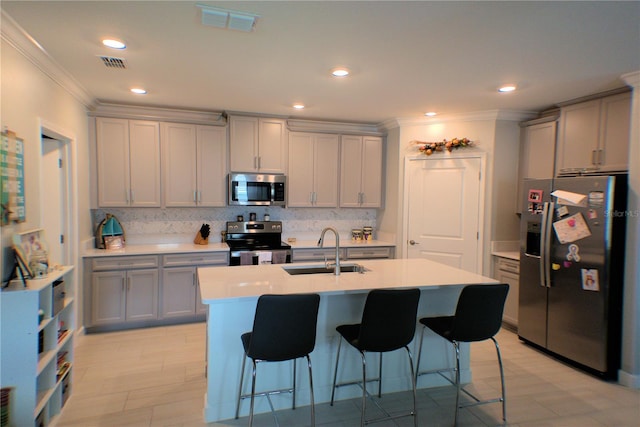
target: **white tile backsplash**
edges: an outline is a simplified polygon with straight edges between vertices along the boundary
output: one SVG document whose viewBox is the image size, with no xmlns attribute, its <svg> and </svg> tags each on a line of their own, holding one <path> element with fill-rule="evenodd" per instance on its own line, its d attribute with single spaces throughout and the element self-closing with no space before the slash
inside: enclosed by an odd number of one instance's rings
<svg viewBox="0 0 640 427">
<path fill-rule="evenodd" d="M 226 207 L 224 208 L 117 208 L 92 210 L 94 231 L 108 213 L 115 215 L 120 222 L 127 236 L 136 236 L 136 240 L 141 240 L 147 243 L 160 243 L 166 240 L 183 240 L 184 236 L 195 235 L 203 224 L 210 224 L 212 238 L 215 242 L 221 231 L 225 229 L 227 221 L 235 221 L 238 215 L 243 215 L 245 220 L 248 220 L 250 212 L 256 212 L 258 220 L 262 220 L 267 212 L 270 216 L 270 221 L 283 221 L 283 239 L 294 236 L 298 239 L 318 238 L 323 228 L 331 226 L 338 230 L 342 238 L 350 238 L 351 229 L 369 226 L 374 227 L 374 237 L 376 236 L 377 222 L 377 209 L 305 208 L 253 207 L 249 208 L 237 207 Z M 149 241 L 158 239 L 162 241 Z"/>
</svg>

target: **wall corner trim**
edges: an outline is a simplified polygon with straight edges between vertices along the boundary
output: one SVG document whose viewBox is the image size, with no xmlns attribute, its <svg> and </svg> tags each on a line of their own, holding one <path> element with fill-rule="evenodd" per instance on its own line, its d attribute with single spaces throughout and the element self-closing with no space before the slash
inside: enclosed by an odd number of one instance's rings
<svg viewBox="0 0 640 427">
<path fill-rule="evenodd" d="M 35 41 L 12 17 L 2 10 L 0 30 L 1 38 L 13 47 L 28 60 L 36 66 L 41 71 L 64 89 L 86 107 L 90 107 L 94 102 L 93 98 L 77 81 L 73 76 L 63 68 L 46 52 L 42 46 Z"/>
</svg>

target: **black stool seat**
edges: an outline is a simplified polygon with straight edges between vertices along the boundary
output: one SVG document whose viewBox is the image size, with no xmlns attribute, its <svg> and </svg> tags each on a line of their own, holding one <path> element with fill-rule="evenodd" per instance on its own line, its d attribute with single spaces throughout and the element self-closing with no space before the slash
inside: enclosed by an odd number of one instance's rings
<svg viewBox="0 0 640 427">
<path fill-rule="evenodd" d="M 489 403 L 502 402 L 503 420 L 506 424 L 506 409 L 504 375 L 500 350 L 495 337 L 501 327 L 504 306 L 509 288 L 509 284 L 497 284 L 493 285 L 469 285 L 464 287 L 459 297 L 454 316 L 441 316 L 420 318 L 419 322 L 424 326 L 421 339 L 416 371 L 416 378 L 421 375 L 432 373 L 441 373 L 452 369 L 443 369 L 432 371 L 420 372 L 419 368 L 423 343 L 424 329 L 428 328 L 453 344 L 456 354 L 455 382 L 446 377 L 444 377 L 456 385 L 458 391 L 456 395 L 456 409 L 454 423 L 457 422 L 458 409 L 467 406 Z M 490 338 L 495 344 L 499 365 L 503 395 L 499 398 L 482 401 L 461 387 L 460 378 L 459 343 L 484 341 Z M 475 401 L 470 405 L 459 405 L 459 398 L 461 390 L 472 397 Z"/>
<path fill-rule="evenodd" d="M 414 417 L 414 423 L 417 427 L 416 398 L 415 378 L 413 368 L 413 360 L 408 345 L 412 341 L 415 334 L 417 309 L 420 295 L 419 289 L 403 289 L 399 290 L 371 290 L 367 296 L 361 322 L 357 324 L 340 325 L 336 329 L 343 339 L 361 353 L 363 373 L 362 382 L 356 381 L 338 384 L 336 382 L 342 338 L 338 346 L 331 399 L 331 405 L 333 405 L 336 388 L 344 385 L 361 384 L 363 392 L 362 399 L 361 425 L 386 419 L 410 415 Z M 378 396 L 381 397 L 382 361 L 382 353 L 405 348 L 408 355 L 413 394 L 413 412 L 406 414 L 385 417 L 381 419 L 369 421 L 365 420 L 365 414 L 367 394 L 366 361 L 365 352 L 380 352 L 379 371 L 379 378 L 369 381 L 378 381 Z"/>
<path fill-rule="evenodd" d="M 295 409 L 295 390 L 296 368 L 295 359 L 303 357 L 307 358 L 309 374 L 311 407 L 311 426 L 315 425 L 314 397 L 313 388 L 311 362 L 309 355 L 315 348 L 317 319 L 320 298 L 319 294 L 294 294 L 290 295 L 264 295 L 259 297 L 254 318 L 253 330 L 241 335 L 241 340 L 245 355 L 243 359 L 235 418 L 239 418 L 240 400 L 251 397 L 249 420 L 249 425 L 252 426 L 256 380 L 256 362 L 277 362 L 293 360 L 293 385 L 291 389 L 270 391 L 257 394 L 266 396 L 286 392 L 292 393 L 293 399 L 293 409 Z M 252 388 L 250 394 L 242 394 L 242 390 L 246 358 L 251 358 L 253 364 L 252 379 Z"/>
</svg>

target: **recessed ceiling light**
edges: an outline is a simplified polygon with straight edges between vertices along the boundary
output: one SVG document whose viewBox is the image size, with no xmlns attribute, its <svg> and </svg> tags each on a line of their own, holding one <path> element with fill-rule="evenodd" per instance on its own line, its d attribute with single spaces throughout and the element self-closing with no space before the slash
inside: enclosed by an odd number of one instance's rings
<svg viewBox="0 0 640 427">
<path fill-rule="evenodd" d="M 145 89 L 139 88 L 132 88 L 131 91 L 132 93 L 139 94 L 147 94 L 147 91 Z"/>
<path fill-rule="evenodd" d="M 103 39 L 102 42 L 103 45 L 114 49 L 125 49 L 126 47 L 125 43 L 119 40 L 113 39 Z"/>
<path fill-rule="evenodd" d="M 516 86 L 514 85 L 506 85 L 499 88 L 498 91 L 502 93 L 511 92 L 515 91 L 516 90 Z"/>
<path fill-rule="evenodd" d="M 427 112 L 426 111 L 425 116 L 432 117 L 437 115 L 437 113 L 435 112 Z"/>
<path fill-rule="evenodd" d="M 345 77 L 349 75 L 349 70 L 345 68 L 336 68 L 332 70 L 332 75 L 335 77 Z"/>
<path fill-rule="evenodd" d="M 300 103 L 295 103 L 294 105 L 293 103 L 293 108 L 300 110 L 305 108 L 305 105 Z"/>
</svg>

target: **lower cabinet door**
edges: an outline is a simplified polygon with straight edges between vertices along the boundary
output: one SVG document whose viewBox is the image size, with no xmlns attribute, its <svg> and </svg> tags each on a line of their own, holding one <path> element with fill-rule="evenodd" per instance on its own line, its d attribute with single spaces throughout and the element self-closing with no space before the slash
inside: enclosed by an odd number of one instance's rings
<svg viewBox="0 0 640 427">
<path fill-rule="evenodd" d="M 92 325 L 100 325 L 114 323 L 120 323 L 125 321 L 126 274 L 125 272 L 117 271 L 112 272 L 105 272 L 93 273 L 92 278 Z"/>
<path fill-rule="evenodd" d="M 178 267 L 174 268 L 166 268 L 163 270 L 162 291 L 162 318 L 192 315 L 196 313 L 197 280 L 196 275 L 196 269 L 193 267 Z"/>
<path fill-rule="evenodd" d="M 158 319 L 158 286 L 159 282 L 157 269 L 143 269 L 139 270 L 132 270 L 127 272 L 127 288 L 126 311 L 126 321 Z"/>
</svg>

